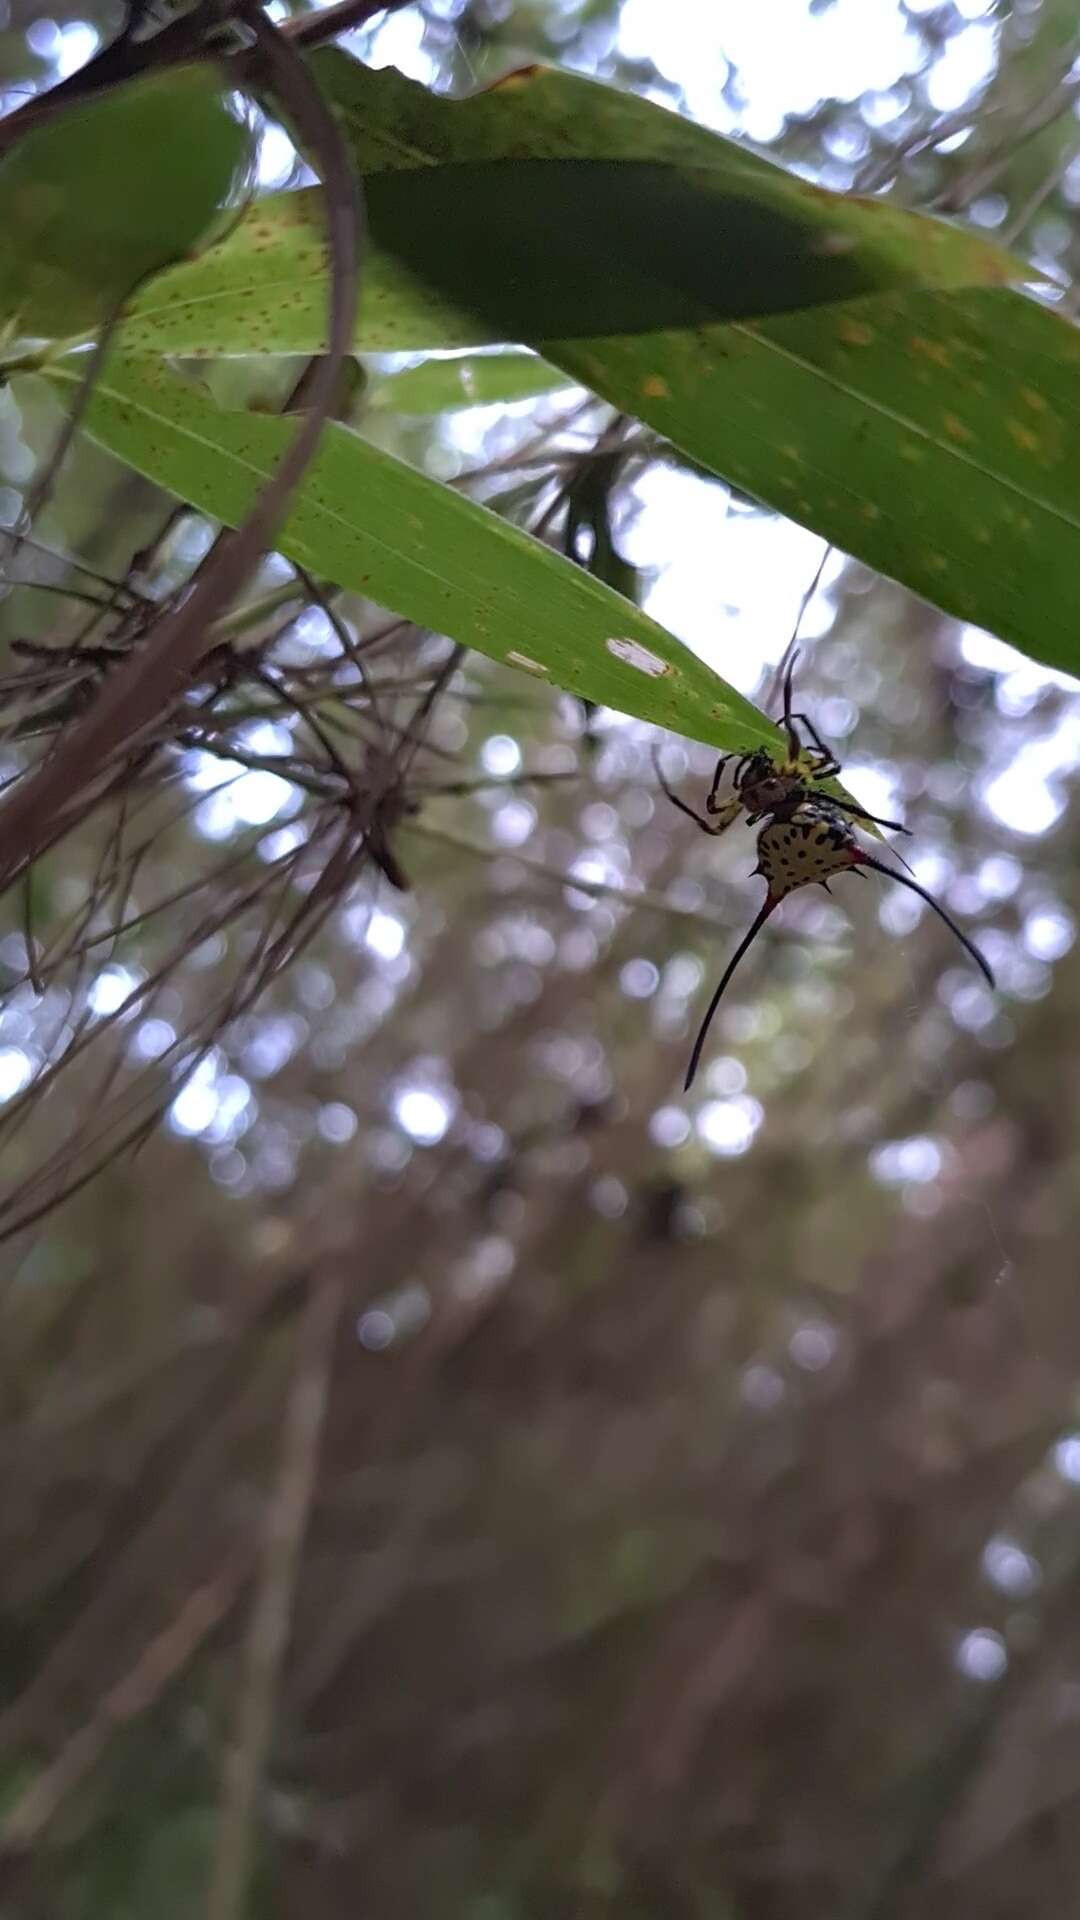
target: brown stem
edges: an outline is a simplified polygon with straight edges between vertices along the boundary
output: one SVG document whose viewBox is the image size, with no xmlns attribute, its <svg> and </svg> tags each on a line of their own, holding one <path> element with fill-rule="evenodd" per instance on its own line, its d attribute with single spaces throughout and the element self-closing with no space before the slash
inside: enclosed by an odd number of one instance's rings
<svg viewBox="0 0 1080 1920">
<path fill-rule="evenodd" d="M 207 1908 L 209 1920 L 236 1920 L 244 1912 L 257 1831 L 259 1798 L 269 1755 L 281 1670 L 287 1644 L 304 1538 L 315 1488 L 337 1326 L 344 1298 L 340 1274 L 333 1270 L 314 1280 L 306 1312 L 300 1326 L 297 1368 L 285 1415 L 278 1486 L 266 1520 L 262 1573 L 251 1618 L 235 1745 L 227 1767 L 214 1876 Z"/>
<path fill-rule="evenodd" d="M 125 30 L 86 65 L 41 95 L 34 96 L 0 122 L 0 156 L 10 151 L 25 134 L 55 118 L 65 110 L 138 76 L 210 54 L 240 68 L 246 78 L 251 61 L 249 49 L 230 49 L 223 38 L 237 11 L 231 0 L 203 0 L 200 4 L 147 39 L 133 40 Z M 414 0 L 341 0 L 338 5 L 282 23 L 278 34 L 296 46 L 313 48 L 342 33 L 357 29 L 379 14 L 396 12 Z"/>
<path fill-rule="evenodd" d="M 101 775 L 110 757 L 158 718 L 180 691 L 211 642 L 210 627 L 240 590 L 285 513 L 288 501 L 317 450 L 322 429 L 333 408 L 341 368 L 352 347 L 356 310 L 361 213 L 357 186 L 344 140 L 301 55 L 265 17 L 253 0 L 245 0 L 238 12 L 251 30 L 267 84 L 304 139 L 323 178 L 331 269 L 328 353 L 321 359 L 311 392 L 309 411 L 301 417 L 296 436 L 241 528 L 220 536 L 186 600 L 163 618 L 151 644 L 137 650 L 105 685 L 90 710 L 70 727 L 49 759 L 25 778 L 0 809 L 0 886 L 8 884 L 47 839 L 60 809 Z"/>
</svg>

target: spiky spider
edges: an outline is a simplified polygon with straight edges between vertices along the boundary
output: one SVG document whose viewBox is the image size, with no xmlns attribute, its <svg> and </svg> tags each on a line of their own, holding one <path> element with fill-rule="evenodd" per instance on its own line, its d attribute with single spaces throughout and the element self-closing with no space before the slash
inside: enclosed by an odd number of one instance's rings
<svg viewBox="0 0 1080 1920">
<path fill-rule="evenodd" d="M 732 957 L 711 1000 L 695 1040 L 683 1088 L 688 1089 L 694 1079 L 713 1017 L 734 971 L 770 915 L 785 896 L 803 885 L 820 884 L 829 892 L 829 879 L 839 872 L 869 868 L 903 884 L 918 895 L 940 916 L 994 988 L 994 975 L 982 954 L 935 898 L 914 879 L 896 871 L 862 848 L 846 815 L 907 834 L 902 824 L 884 820 L 853 802 L 822 790 L 817 784 L 839 774 L 840 764 L 804 713 L 792 711 L 792 684 L 797 653 L 785 673 L 782 723 L 788 743 L 788 757 L 780 762 L 763 746 L 741 756 L 721 755 L 706 800 L 706 819 L 671 791 L 657 766 L 661 786 L 673 804 L 710 835 L 722 835 L 742 813 L 750 826 L 765 821 L 757 838 L 758 864 L 754 871 L 766 877 L 767 891 L 764 903 Z M 734 760 L 733 793 L 722 801 L 718 791 L 726 768 Z M 800 738 L 800 726 L 809 737 L 809 745 Z"/>
</svg>

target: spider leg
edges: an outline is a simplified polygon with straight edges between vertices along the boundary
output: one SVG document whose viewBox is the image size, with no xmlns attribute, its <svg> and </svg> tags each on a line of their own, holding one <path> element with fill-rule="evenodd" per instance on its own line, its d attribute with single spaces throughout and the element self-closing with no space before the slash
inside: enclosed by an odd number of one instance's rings
<svg viewBox="0 0 1080 1920">
<path fill-rule="evenodd" d="M 737 796 L 733 796 L 723 803 L 715 803 L 710 810 L 712 817 L 707 829 L 714 837 L 723 834 L 736 821 L 743 809 L 743 801 Z"/>
<path fill-rule="evenodd" d="M 747 754 L 740 757 L 736 762 L 733 775 L 733 784 L 737 793 L 741 787 L 744 771 L 754 758 L 754 754 Z M 715 799 L 721 776 L 722 767 L 718 767 L 709 794 L 710 811 L 722 804 Z M 726 756 L 730 760 L 734 756 Z"/>
<path fill-rule="evenodd" d="M 725 769 L 733 757 L 730 753 L 718 757 L 706 803 L 707 810 L 711 812 L 715 810 L 716 799 L 720 783 Z"/>
<path fill-rule="evenodd" d="M 769 894 L 751 926 L 734 953 L 712 997 L 696 1037 L 684 1083 L 684 1091 L 689 1089 L 695 1077 L 709 1029 L 725 990 L 736 968 L 769 916 L 780 902 L 780 895 Z"/>
<path fill-rule="evenodd" d="M 741 801 L 729 801 L 723 810 L 727 817 L 708 819 L 701 815 L 678 796 L 668 784 L 661 767 L 658 754 L 655 750 L 653 756 L 654 768 L 659 785 L 667 798 L 677 809 L 693 821 L 703 831 L 713 836 L 723 833 L 732 823 L 741 809 Z M 727 809 L 734 809 L 728 815 Z"/>
<path fill-rule="evenodd" d="M 664 791 L 670 802 L 704 831 L 711 835 L 716 835 L 725 829 L 698 813 L 665 785 Z"/>
<path fill-rule="evenodd" d="M 848 813 L 877 825 L 899 832 L 911 837 L 911 830 L 901 823 L 894 822 L 872 814 L 857 803 L 830 794 L 818 796 L 830 807 L 837 807 Z"/>
<path fill-rule="evenodd" d="M 840 764 L 834 752 L 824 743 L 815 726 L 804 712 L 791 714 L 790 719 L 803 727 L 809 736 L 814 747 L 826 762 L 830 763 L 832 772 L 839 772 Z"/>
<path fill-rule="evenodd" d="M 706 810 L 714 822 L 706 829 L 716 836 L 726 831 L 742 811 L 742 802 L 738 792 L 738 778 L 747 756 L 743 756 L 737 763 L 735 776 L 736 792 L 725 801 L 718 800 L 718 789 L 725 769 L 733 757 L 731 754 L 719 756 L 709 792 L 706 798 Z"/>
<path fill-rule="evenodd" d="M 964 933 L 942 905 L 916 881 L 896 872 L 891 868 L 860 849 L 860 863 L 906 886 L 920 896 L 938 915 L 949 928 L 979 968 L 992 989 L 996 987 L 995 977 L 988 963 L 975 945 Z"/>
<path fill-rule="evenodd" d="M 799 658 L 799 649 L 792 653 L 785 675 L 783 686 L 783 725 L 788 741 L 789 755 L 792 761 L 797 761 L 802 751 L 802 744 L 794 722 L 803 717 L 794 715 L 792 711 L 792 689 L 795 666 Z"/>
<path fill-rule="evenodd" d="M 832 778 L 841 772 L 841 764 L 835 756 L 822 749 L 811 747 L 802 750 L 801 760 L 812 764 L 812 777 L 821 780 Z"/>
</svg>

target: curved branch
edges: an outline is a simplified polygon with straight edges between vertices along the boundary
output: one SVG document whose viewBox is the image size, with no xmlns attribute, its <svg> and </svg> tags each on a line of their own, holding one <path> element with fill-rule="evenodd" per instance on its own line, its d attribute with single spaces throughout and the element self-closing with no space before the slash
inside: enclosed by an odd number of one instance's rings
<svg viewBox="0 0 1080 1920">
<path fill-rule="evenodd" d="M 226 32 L 237 11 L 230 0 L 201 0 L 199 4 L 146 39 L 135 40 L 124 30 L 81 68 L 45 92 L 32 96 L 0 122 L 0 156 L 10 152 L 24 135 L 58 117 L 61 113 L 130 79 L 212 54 L 238 67 L 246 78 L 252 60 L 248 49 L 229 49 Z M 338 35 L 365 25 L 379 14 L 397 12 L 414 0 L 338 0 L 338 4 L 283 22 L 278 34 L 296 46 L 315 47 Z"/>
<path fill-rule="evenodd" d="M 245 0 L 238 13 L 254 34 L 254 53 L 269 88 L 303 140 L 323 181 L 330 259 L 328 347 L 313 377 L 307 412 L 299 418 L 296 437 L 240 529 L 222 534 L 200 569 L 188 597 L 162 619 L 154 633 L 105 684 L 91 709 L 62 736 L 48 760 L 29 773 L 0 808 L 0 887 L 8 885 L 48 839 L 60 812 L 103 773 L 111 757 L 157 720 L 180 691 L 212 641 L 211 626 L 237 594 L 283 518 L 290 497 L 317 450 L 324 423 L 332 412 L 344 361 L 352 350 L 357 305 L 361 218 L 359 190 L 342 135 L 302 57 L 252 0 Z"/>
</svg>

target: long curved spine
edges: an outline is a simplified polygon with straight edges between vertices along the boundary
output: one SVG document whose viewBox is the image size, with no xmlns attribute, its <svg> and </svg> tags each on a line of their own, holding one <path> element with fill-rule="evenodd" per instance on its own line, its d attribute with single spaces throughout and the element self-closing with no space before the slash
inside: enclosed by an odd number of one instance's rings
<svg viewBox="0 0 1080 1920">
<path fill-rule="evenodd" d="M 779 903 L 782 896 L 770 894 L 732 957 L 714 993 L 697 1034 L 684 1082 L 684 1091 L 689 1089 L 696 1074 L 702 1052 L 712 1021 L 725 990 L 738 965 L 767 919 Z"/>
<path fill-rule="evenodd" d="M 964 933 L 937 899 L 914 879 L 898 872 L 859 848 L 858 865 L 870 867 L 886 877 L 906 886 L 920 897 L 934 910 L 964 948 L 983 974 L 991 988 L 997 987 L 995 977 L 988 963 L 977 947 Z"/>
</svg>

